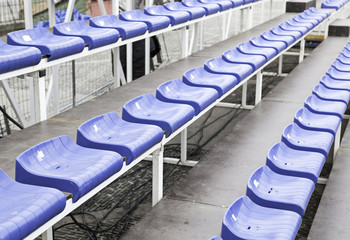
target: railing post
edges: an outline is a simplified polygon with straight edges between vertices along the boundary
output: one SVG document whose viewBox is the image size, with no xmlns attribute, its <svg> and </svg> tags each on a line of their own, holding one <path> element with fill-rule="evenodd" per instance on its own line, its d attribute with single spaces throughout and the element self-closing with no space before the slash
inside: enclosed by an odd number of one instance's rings
<svg viewBox="0 0 350 240">
<path fill-rule="evenodd" d="M 259 71 L 256 76 L 256 88 L 255 101 L 255 105 L 256 105 L 261 101 L 262 95 L 262 82 L 263 78 L 262 71 Z"/>
<path fill-rule="evenodd" d="M 300 47 L 299 60 L 299 64 L 303 61 L 304 57 L 305 49 L 305 38 L 302 38 L 300 41 Z"/>
<path fill-rule="evenodd" d="M 163 144 L 161 147 L 154 151 L 152 155 L 153 161 L 153 167 L 152 176 L 153 174 L 152 181 L 152 206 L 154 206 L 162 199 L 163 195 L 163 160 L 164 162 L 163 155 L 163 151 L 164 149 Z"/>
</svg>

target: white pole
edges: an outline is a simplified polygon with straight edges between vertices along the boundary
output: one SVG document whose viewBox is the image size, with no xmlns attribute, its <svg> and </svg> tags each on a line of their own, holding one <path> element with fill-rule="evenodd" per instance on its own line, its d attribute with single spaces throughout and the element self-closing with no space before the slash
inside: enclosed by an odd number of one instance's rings
<svg viewBox="0 0 350 240">
<path fill-rule="evenodd" d="M 25 28 L 27 29 L 31 29 L 33 28 L 33 24 L 32 9 L 32 1 L 30 0 L 24 0 L 24 12 L 25 24 Z"/>
<path fill-rule="evenodd" d="M 49 21 L 49 25 L 51 29 L 56 24 L 55 19 L 55 1 L 53 0 L 48 0 L 48 7 Z"/>
<path fill-rule="evenodd" d="M 64 22 L 68 22 L 71 21 L 72 16 L 75 3 L 75 0 L 69 0 L 68 4 L 65 18 Z"/>
<path fill-rule="evenodd" d="M 113 14 L 117 16 L 119 15 L 119 0 L 112 0 L 112 14 Z"/>
</svg>

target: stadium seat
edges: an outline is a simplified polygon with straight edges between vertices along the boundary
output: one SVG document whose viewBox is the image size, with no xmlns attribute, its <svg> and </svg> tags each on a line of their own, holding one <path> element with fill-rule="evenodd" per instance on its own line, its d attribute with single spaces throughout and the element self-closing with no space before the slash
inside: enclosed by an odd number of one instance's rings
<svg viewBox="0 0 350 240">
<path fill-rule="evenodd" d="M 201 111 L 214 102 L 218 99 L 218 94 L 216 90 L 209 88 L 196 87 L 187 85 L 179 79 L 173 79 L 175 80 L 168 81 L 157 87 L 156 98 L 164 102 L 186 104 L 191 105 L 195 111 L 195 115 L 198 115 Z"/>
<path fill-rule="evenodd" d="M 350 91 L 350 81 L 335 80 L 330 77 L 329 75 L 326 75 L 321 78 L 320 83 L 330 89 L 341 90 L 343 90 Z"/>
<path fill-rule="evenodd" d="M 271 208 L 263 207 L 254 203 L 249 197 L 243 196 L 235 201 L 228 209 L 225 214 L 223 219 L 221 236 L 223 240 L 242 239 L 267 240 L 268 239 L 286 239 L 291 240 L 295 238 L 302 220 L 300 215 L 295 212 Z"/>
<path fill-rule="evenodd" d="M 211 15 L 216 13 L 220 11 L 220 6 L 217 4 L 208 4 L 200 2 L 197 0 L 183 0 L 182 3 L 184 5 L 190 7 L 201 7 L 205 9 L 206 13 L 206 15 Z"/>
<path fill-rule="evenodd" d="M 269 151 L 267 156 L 266 165 L 275 172 L 283 175 L 287 175 L 291 176 L 308 178 L 316 184 L 326 159 L 326 158 L 323 154 L 316 152 L 296 150 L 289 147 L 283 142 L 279 142 L 272 147 Z"/>
<path fill-rule="evenodd" d="M 348 50 L 347 49 L 345 50 L 349 51 L 349 54 L 348 55 L 344 55 L 343 52 L 345 49 L 344 49 L 341 54 L 338 55 L 337 60 L 341 63 L 345 65 L 349 65 L 348 66 L 350 69 L 350 51 Z"/>
<path fill-rule="evenodd" d="M 78 37 L 59 36 L 52 34 L 45 28 L 35 28 L 33 29 L 29 29 L 12 32 L 7 34 L 7 42 L 12 45 L 29 46 L 36 47 L 40 50 L 42 55 L 48 56 L 48 62 L 53 60 L 71 55 L 82 52 L 85 46 L 84 40 Z"/>
<path fill-rule="evenodd" d="M 232 2 L 228 0 L 199 0 L 199 2 L 206 4 L 218 4 L 220 8 L 220 11 L 224 11 L 234 7 L 234 6 L 233 2 Z"/>
<path fill-rule="evenodd" d="M 340 8 L 344 5 L 344 1 L 336 0 L 326 0 L 321 3 L 321 8 L 324 9 L 334 9 L 338 10 Z"/>
<path fill-rule="evenodd" d="M 316 20 L 320 23 L 326 18 L 322 15 L 313 14 L 309 12 L 303 11 L 305 12 L 299 13 L 301 14 L 297 15 L 304 19 L 311 20 Z"/>
<path fill-rule="evenodd" d="M 214 74 L 207 71 L 203 68 L 202 67 L 198 67 L 189 70 L 183 74 L 183 82 L 188 85 L 192 86 L 201 87 L 213 88 L 217 91 L 218 95 L 218 99 L 219 98 L 228 91 L 238 84 L 238 82 L 237 78 L 231 75 L 219 74 Z"/>
<path fill-rule="evenodd" d="M 291 148 L 298 150 L 307 151 L 318 152 L 322 154 L 327 158 L 329 150 L 332 145 L 334 137 L 331 133 L 327 132 L 308 130 L 303 129 L 295 123 L 292 123 L 285 128 L 282 135 L 282 140 L 285 144 Z"/>
<path fill-rule="evenodd" d="M 78 21 L 74 21 L 58 24 L 53 27 L 53 32 L 55 35 L 66 36 L 79 37 L 83 39 L 88 46 L 89 50 L 95 48 L 96 48 L 114 43 L 118 41 L 120 35 L 118 31 L 114 29 L 110 29 L 96 28 L 90 26 L 83 20 Z"/>
<path fill-rule="evenodd" d="M 169 3 L 163 4 L 165 5 L 163 6 L 169 10 L 176 11 L 185 11 L 189 13 L 191 17 L 191 21 L 192 20 L 199 18 L 200 18 L 206 15 L 206 12 L 204 8 L 198 7 L 188 7 L 184 5 L 180 2 L 173 2 Z"/>
<path fill-rule="evenodd" d="M 350 72 L 350 65 L 342 63 L 342 62 L 337 59 L 338 60 L 336 60 L 332 63 L 332 67 L 333 67 L 337 70 L 341 72 Z"/>
<path fill-rule="evenodd" d="M 291 18 L 293 19 L 290 19 L 285 22 L 286 24 L 291 26 L 305 28 L 306 28 L 308 32 L 309 31 L 315 27 L 315 25 L 311 22 L 303 21 L 305 22 L 299 21 L 298 22 L 295 18 Z"/>
<path fill-rule="evenodd" d="M 344 104 L 348 104 L 350 99 L 350 92 L 346 90 L 342 90 L 338 89 L 337 90 L 326 88 L 323 84 L 319 84 L 315 86 L 313 90 L 313 94 L 317 95 L 320 99 L 331 101 L 340 101 L 346 103 Z"/>
<path fill-rule="evenodd" d="M 221 240 L 223 239 L 219 236 L 215 236 L 211 238 L 209 239 L 211 240 Z"/>
<path fill-rule="evenodd" d="M 226 61 L 232 63 L 238 63 L 249 64 L 253 69 L 253 71 L 255 71 L 267 62 L 267 61 L 264 55 L 248 54 L 243 53 L 236 48 L 234 49 L 229 50 L 225 51 L 222 55 L 222 58 Z"/>
<path fill-rule="evenodd" d="M 253 73 L 253 67 L 247 64 L 233 63 L 226 62 L 223 58 L 219 57 L 220 58 L 214 58 L 206 61 L 204 65 L 204 68 L 209 72 L 219 74 L 227 74 L 235 76 L 239 82 L 241 81 Z"/>
<path fill-rule="evenodd" d="M 303 34 L 299 31 L 295 30 L 290 30 L 280 27 L 282 26 L 276 26 L 278 27 L 274 27 L 269 30 L 275 34 L 275 35 L 284 36 L 290 36 L 294 38 L 294 42 L 295 41 L 301 37 L 302 35 Z"/>
<path fill-rule="evenodd" d="M 337 70 L 335 67 L 330 67 L 327 71 L 327 75 L 328 75 L 332 78 L 336 80 L 350 81 L 350 72 L 346 72 Z"/>
<path fill-rule="evenodd" d="M 16 182 L 9 177 L 0 168 L 0 197 L 1 201 L 0 208 L 0 239 L 5 240 L 23 239 L 54 217 L 63 211 L 66 205 L 66 199 L 63 193 L 55 189 L 29 185 Z"/>
<path fill-rule="evenodd" d="M 286 48 L 286 44 L 284 42 L 280 41 L 270 41 L 265 39 L 261 36 L 257 36 L 259 37 L 254 37 L 249 40 L 249 42 L 253 45 L 257 47 L 266 48 L 271 48 L 275 49 L 277 53 L 281 52 L 282 51 Z"/>
<path fill-rule="evenodd" d="M 16 70 L 27 67 L 36 65 L 40 63 L 41 59 L 41 51 L 38 49 L 33 47 L 15 46 L 10 45 L 5 43 L 0 39 L 0 74 Z"/>
<path fill-rule="evenodd" d="M 307 27 L 303 26 L 296 26 L 289 24 L 287 23 L 289 22 L 284 22 L 279 25 L 280 28 L 287 31 L 291 31 L 293 32 L 293 36 L 295 36 L 296 38 L 297 39 L 301 37 L 302 35 L 306 34 L 309 30 Z M 295 31 L 300 33 L 300 36 L 298 37 L 296 36 L 298 35 L 294 33 Z"/>
<path fill-rule="evenodd" d="M 130 164 L 132 161 L 162 140 L 164 134 L 162 129 L 157 126 L 152 125 L 132 123 L 122 120 L 115 112 L 110 112 L 91 119 L 79 126 L 77 132 L 77 144 L 84 147 L 112 151 L 116 152 L 126 159 L 126 165 Z"/>
<path fill-rule="evenodd" d="M 148 32 L 153 32 L 162 29 L 167 28 L 170 24 L 170 20 L 168 17 L 162 16 L 152 16 L 144 14 L 141 10 L 137 9 L 136 10 L 132 10 L 123 12 L 120 13 L 119 18 L 123 20 L 133 22 L 142 22 L 146 23 L 148 28 Z"/>
<path fill-rule="evenodd" d="M 310 15 L 313 16 L 322 16 L 324 19 L 330 16 L 331 13 L 330 12 L 326 10 L 317 9 L 314 7 L 312 7 L 304 11 L 305 13 Z"/>
<path fill-rule="evenodd" d="M 128 39 L 131 38 L 145 34 L 147 31 L 147 24 L 146 24 L 142 22 L 132 22 L 120 20 L 117 16 L 113 15 L 104 15 L 106 16 L 101 16 L 95 17 L 90 19 L 90 26 L 94 27 L 103 28 L 110 28 L 118 30 L 121 36 L 122 40 Z"/>
<path fill-rule="evenodd" d="M 306 98 L 304 106 L 310 110 L 311 112 L 323 114 L 332 115 L 338 116 L 341 120 L 342 119 L 346 109 L 347 109 L 347 104 L 341 101 L 336 101 L 324 100 L 320 98 L 317 95 L 313 94 Z"/>
<path fill-rule="evenodd" d="M 297 213 L 302 217 L 303 217 L 309 201 L 315 186 L 314 182 L 309 179 L 292 176 L 281 175 L 273 171 L 266 165 L 257 169 L 252 175 L 248 181 L 247 192 L 246 194 L 252 201 L 261 206 L 285 210 L 293 211 Z"/>
<path fill-rule="evenodd" d="M 238 7 L 245 4 L 244 1 L 245 0 L 229 0 L 233 3 L 233 7 Z"/>
<path fill-rule="evenodd" d="M 291 45 L 291 44 L 295 42 L 295 38 L 291 36 L 287 35 L 278 35 L 271 31 L 266 31 L 261 34 L 261 37 L 266 40 L 274 42 L 279 42 L 281 41 L 285 43 L 286 48 Z"/>
<path fill-rule="evenodd" d="M 293 21 L 301 23 L 310 23 L 314 26 L 312 27 L 316 27 L 319 23 L 320 21 L 318 19 L 314 18 L 304 18 L 300 15 L 298 15 L 294 17 L 293 20 Z"/>
<path fill-rule="evenodd" d="M 258 47 L 254 46 L 251 42 L 245 42 L 238 45 L 237 46 L 237 50 L 241 52 L 242 53 L 246 54 L 259 55 L 264 56 L 266 61 L 268 61 L 278 54 L 278 52 L 276 49 L 269 47 Z"/>
<path fill-rule="evenodd" d="M 173 11 L 168 9 L 163 6 L 159 5 L 155 5 L 155 6 L 148 7 L 144 9 L 144 13 L 147 15 L 154 16 L 164 16 L 169 18 L 171 22 L 171 25 L 175 25 L 183 23 L 188 21 L 192 18 L 191 17 L 190 13 L 183 11 Z"/>
<path fill-rule="evenodd" d="M 122 118 L 127 121 L 132 122 L 146 124 L 151 124 L 156 125 L 162 128 L 166 135 L 168 137 L 179 128 L 194 117 L 195 111 L 192 107 L 186 104 L 179 104 L 173 103 L 163 102 L 157 99 L 151 94 L 146 94 L 131 100 L 124 105 L 123 108 Z"/>
<path fill-rule="evenodd" d="M 60 136 L 41 143 L 28 149 L 16 158 L 16 181 L 23 183 L 56 188 L 62 191 L 72 193 L 73 195 L 73 202 L 75 202 L 84 195 L 121 169 L 123 165 L 123 160 L 121 156 L 114 152 L 85 148 L 77 145 L 67 136 Z"/>
<path fill-rule="evenodd" d="M 339 56 L 342 55 L 347 58 L 350 58 L 350 49 L 347 47 L 345 47 L 341 52 Z"/>
</svg>

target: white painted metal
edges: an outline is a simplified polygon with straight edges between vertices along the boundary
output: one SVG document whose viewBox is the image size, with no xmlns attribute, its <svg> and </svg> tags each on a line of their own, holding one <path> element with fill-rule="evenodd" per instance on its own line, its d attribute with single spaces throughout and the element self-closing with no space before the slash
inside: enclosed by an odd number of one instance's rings
<svg viewBox="0 0 350 240">
<path fill-rule="evenodd" d="M 204 21 L 201 21 L 197 24 L 199 24 L 199 50 L 201 50 L 205 47 L 203 45 L 204 29 Z"/>
<path fill-rule="evenodd" d="M 282 74 L 283 68 L 283 55 L 284 54 L 280 55 L 279 59 L 278 68 L 278 75 Z"/>
<path fill-rule="evenodd" d="M 328 179 L 327 178 L 319 177 L 317 183 L 319 184 L 326 185 L 328 181 Z"/>
<path fill-rule="evenodd" d="M 30 104 L 30 111 L 31 115 L 30 120 L 30 125 L 34 125 L 37 121 L 36 114 L 36 107 L 35 100 L 36 96 L 34 88 L 34 78 L 31 76 L 26 76 L 27 82 L 28 82 L 29 90 L 30 100 L 29 98 Z"/>
<path fill-rule="evenodd" d="M 262 71 L 259 71 L 256 76 L 256 86 L 255 101 L 255 105 L 256 105 L 261 101 L 262 95 L 262 82 L 263 78 Z"/>
<path fill-rule="evenodd" d="M 340 123 L 339 127 L 338 127 L 334 141 L 333 156 L 333 161 L 334 161 L 338 152 L 340 146 L 341 136 L 341 127 L 342 123 Z"/>
<path fill-rule="evenodd" d="M 54 113 L 55 115 L 59 114 L 60 110 L 60 106 L 59 91 L 59 78 L 58 80 L 59 72 L 59 67 L 60 66 L 56 65 L 52 67 L 52 76 L 51 76 L 53 80 L 53 93 L 52 91 L 53 96 L 54 108 Z"/>
<path fill-rule="evenodd" d="M 153 157 L 153 165 L 152 190 L 152 206 L 154 206 L 162 199 L 163 195 L 163 145 L 161 145 L 161 147 L 155 150 L 152 155 Z"/>
<path fill-rule="evenodd" d="M 114 66 L 113 64 L 114 80 L 114 86 L 117 87 L 115 88 L 120 87 L 120 81 L 121 75 L 119 70 L 120 60 L 120 49 L 121 48 L 117 47 L 112 50 L 113 52 L 113 60 Z"/>
<path fill-rule="evenodd" d="M 55 17 L 55 1 L 53 0 L 48 0 L 48 9 L 49 21 L 49 25 L 51 29 L 56 24 Z"/>
<path fill-rule="evenodd" d="M 181 162 L 182 164 L 186 165 L 187 159 L 187 128 L 185 128 L 181 133 L 181 158 L 180 156 Z"/>
<path fill-rule="evenodd" d="M 221 26 L 221 41 L 224 41 L 226 38 L 226 31 L 225 33 L 227 23 L 227 13 L 226 11 L 223 15 L 222 13 L 221 21 L 222 19 Z"/>
<path fill-rule="evenodd" d="M 117 15 L 118 17 L 119 13 L 119 0 L 112 0 L 112 14 Z"/>
<path fill-rule="evenodd" d="M 254 14 L 253 7 L 255 5 L 252 5 L 247 8 L 248 14 L 248 24 L 247 28 L 248 27 L 247 29 L 251 29 L 253 26 L 253 12 Z"/>
<path fill-rule="evenodd" d="M 75 3 L 75 0 L 69 0 L 66 12 L 66 14 L 64 22 L 68 22 L 71 21 L 74 7 Z"/>
<path fill-rule="evenodd" d="M 103 0 L 98 0 L 98 4 L 101 12 L 101 15 L 107 15 L 107 13 L 104 5 Z"/>
<path fill-rule="evenodd" d="M 231 26 L 232 16 L 234 9 L 230 9 L 228 15 L 226 27 L 225 32 L 225 39 L 227 39 L 228 38 Z"/>
<path fill-rule="evenodd" d="M 54 240 L 53 235 L 53 229 L 54 228 L 50 227 L 42 234 L 42 239 L 45 240 Z"/>
<path fill-rule="evenodd" d="M 130 83 L 132 81 L 133 71 L 133 50 L 132 43 L 128 43 L 126 46 L 126 64 L 127 62 L 126 71 L 126 76 L 127 83 Z"/>
<path fill-rule="evenodd" d="M 38 79 L 39 95 L 40 113 L 40 121 L 45 121 L 47 118 L 46 99 L 46 95 L 45 82 L 45 77 L 39 77 Z"/>
<path fill-rule="evenodd" d="M 245 107 L 247 106 L 247 89 L 248 81 L 247 81 L 243 84 L 242 89 L 242 101 L 241 99 L 242 103 L 242 106 Z"/>
<path fill-rule="evenodd" d="M 299 57 L 299 63 L 300 63 L 302 62 L 304 58 L 305 48 L 305 38 L 302 38 L 300 42 L 300 46 Z"/>
<path fill-rule="evenodd" d="M 150 38 L 145 38 L 145 75 L 148 75 L 150 72 Z"/>
<path fill-rule="evenodd" d="M 189 50 L 188 46 L 189 32 L 189 30 L 187 26 L 182 29 L 182 42 L 181 57 L 184 58 L 188 56 L 188 48 Z"/>
<path fill-rule="evenodd" d="M 30 29 L 33 28 L 33 24 L 32 7 L 32 0 L 23 0 L 24 6 L 24 13 L 25 27 L 26 29 Z"/>
</svg>

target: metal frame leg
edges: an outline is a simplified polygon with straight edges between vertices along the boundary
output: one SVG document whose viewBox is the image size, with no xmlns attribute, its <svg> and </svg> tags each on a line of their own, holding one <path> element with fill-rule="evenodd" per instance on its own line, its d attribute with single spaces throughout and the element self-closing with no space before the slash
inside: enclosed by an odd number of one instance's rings
<svg viewBox="0 0 350 240">
<path fill-rule="evenodd" d="M 247 9 L 248 13 L 248 29 L 251 29 L 253 26 L 253 12 L 254 14 L 253 7 L 251 6 Z"/>
<path fill-rule="evenodd" d="M 163 144 L 160 148 L 153 152 L 152 156 L 153 164 L 153 168 L 152 175 L 153 173 L 152 182 L 152 206 L 154 206 L 162 199 L 163 195 L 163 155 L 164 149 Z"/>
<path fill-rule="evenodd" d="M 51 227 L 47 229 L 42 235 L 42 239 L 45 240 L 51 240 L 55 239 L 53 237 L 53 228 Z"/>
<path fill-rule="evenodd" d="M 263 75 L 261 71 L 259 71 L 256 76 L 256 88 L 255 101 L 255 105 L 256 105 L 261 101 L 262 95 L 262 85 Z"/>
<path fill-rule="evenodd" d="M 278 75 L 281 75 L 283 70 L 283 54 L 281 54 L 279 58 L 278 69 Z"/>
<path fill-rule="evenodd" d="M 184 58 L 188 56 L 188 49 L 189 45 L 188 47 L 189 31 L 188 26 L 187 26 L 182 29 L 182 42 L 181 57 Z"/>
<path fill-rule="evenodd" d="M 36 112 L 36 97 L 34 83 L 34 78 L 31 76 L 26 76 L 27 82 L 28 82 L 30 98 L 30 114 L 31 112 L 30 121 L 30 125 L 34 125 L 37 121 Z"/>
<path fill-rule="evenodd" d="M 120 87 L 120 83 L 121 73 L 119 70 L 120 60 L 120 49 L 121 48 L 117 47 L 112 50 L 113 52 L 113 60 L 114 66 L 113 64 L 114 80 L 114 85 L 116 88 Z"/>
<path fill-rule="evenodd" d="M 46 98 L 45 81 L 45 77 L 39 77 L 38 80 L 39 99 L 40 111 L 40 121 L 44 121 L 47 119 L 47 115 Z"/>
<path fill-rule="evenodd" d="M 133 56 L 132 58 L 133 52 L 133 48 L 132 43 L 128 43 L 126 46 L 126 60 L 127 64 L 126 68 L 127 74 L 126 73 L 127 77 L 126 76 L 127 83 L 130 83 L 132 81 L 133 71 Z"/>
<path fill-rule="evenodd" d="M 334 147 L 333 156 L 333 160 L 335 159 L 340 146 L 341 134 L 341 127 L 342 123 L 340 123 L 339 127 L 338 127 L 334 141 Z"/>
<path fill-rule="evenodd" d="M 248 81 L 246 81 L 242 86 L 242 107 L 246 107 L 247 105 L 247 93 Z"/>
<path fill-rule="evenodd" d="M 305 53 L 305 38 L 304 38 L 300 40 L 300 46 L 299 59 L 299 63 L 301 63 L 303 61 Z"/>
<path fill-rule="evenodd" d="M 148 75 L 150 72 L 150 37 L 146 37 L 145 40 L 145 75 Z"/>
</svg>

